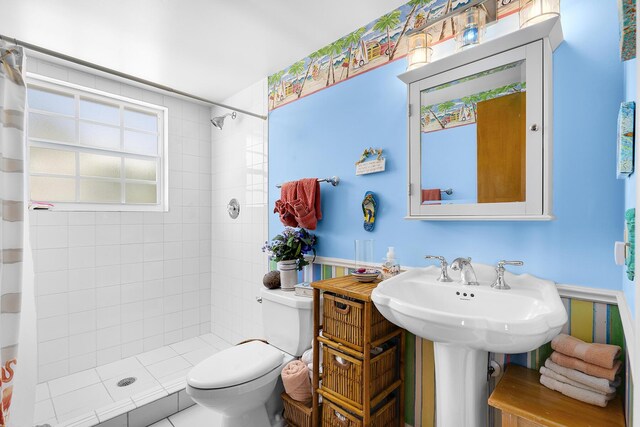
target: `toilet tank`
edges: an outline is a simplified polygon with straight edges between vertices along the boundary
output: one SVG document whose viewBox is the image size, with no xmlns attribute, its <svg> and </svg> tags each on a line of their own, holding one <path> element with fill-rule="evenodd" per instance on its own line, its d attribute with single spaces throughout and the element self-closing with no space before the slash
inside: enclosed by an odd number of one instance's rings
<svg viewBox="0 0 640 427">
<path fill-rule="evenodd" d="M 303 352 L 311 347 L 313 328 L 313 300 L 309 297 L 296 296 L 293 291 L 284 291 L 280 289 L 271 290 L 263 288 L 261 292 L 262 302 L 262 311 L 263 325 L 266 338 L 269 343 L 283 351 L 297 357 L 301 356 Z"/>
</svg>

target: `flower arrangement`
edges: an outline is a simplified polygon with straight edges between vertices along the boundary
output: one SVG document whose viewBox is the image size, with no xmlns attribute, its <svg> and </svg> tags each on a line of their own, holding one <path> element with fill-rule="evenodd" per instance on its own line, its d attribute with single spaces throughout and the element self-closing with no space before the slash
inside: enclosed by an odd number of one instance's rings
<svg viewBox="0 0 640 427">
<path fill-rule="evenodd" d="M 302 228 L 298 229 L 290 227 L 285 227 L 284 231 L 280 234 L 276 235 L 270 242 L 265 242 L 262 251 L 268 254 L 275 262 L 293 260 L 297 260 L 297 269 L 301 270 L 304 266 L 310 264 L 304 259 L 304 255 L 311 253 L 315 256 L 315 246 L 317 242 L 317 237 L 306 230 Z"/>
</svg>

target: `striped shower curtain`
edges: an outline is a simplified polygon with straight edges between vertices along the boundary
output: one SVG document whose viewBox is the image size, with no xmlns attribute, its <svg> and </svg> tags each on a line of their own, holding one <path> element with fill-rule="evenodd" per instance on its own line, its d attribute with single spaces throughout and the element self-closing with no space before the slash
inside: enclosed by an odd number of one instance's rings
<svg viewBox="0 0 640 427">
<path fill-rule="evenodd" d="M 20 374 L 18 359 L 18 347 L 22 301 L 24 228 L 24 168 L 25 144 L 24 135 L 26 92 L 23 69 L 24 56 L 21 48 L 7 45 L 0 41 L 0 224 L 0 363 L 1 371 L 0 384 L 1 398 L 0 426 L 19 426 L 12 414 L 12 405 L 17 378 Z"/>
</svg>

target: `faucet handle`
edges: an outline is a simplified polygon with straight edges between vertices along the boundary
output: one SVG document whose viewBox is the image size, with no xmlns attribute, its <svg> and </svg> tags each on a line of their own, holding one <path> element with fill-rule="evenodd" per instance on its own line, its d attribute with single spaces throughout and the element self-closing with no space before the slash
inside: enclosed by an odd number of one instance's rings
<svg viewBox="0 0 640 427">
<path fill-rule="evenodd" d="M 445 258 L 441 256 L 427 255 L 426 254 L 425 259 L 435 259 L 439 261 L 440 261 L 441 274 L 440 275 L 437 279 L 438 281 L 443 282 L 450 282 L 454 281 L 448 276 L 447 266 L 448 268 L 448 263 Z"/>
<path fill-rule="evenodd" d="M 498 268 L 504 268 L 505 265 L 521 266 L 525 264 L 524 263 L 523 261 L 512 261 L 502 260 L 497 263 Z"/>
<path fill-rule="evenodd" d="M 511 287 L 505 282 L 504 275 L 505 270 L 504 266 L 507 265 L 521 266 L 524 264 L 523 261 L 512 261 L 502 260 L 497 263 L 496 273 L 497 272 L 496 280 L 491 286 L 492 288 L 502 290 L 507 290 Z"/>
</svg>

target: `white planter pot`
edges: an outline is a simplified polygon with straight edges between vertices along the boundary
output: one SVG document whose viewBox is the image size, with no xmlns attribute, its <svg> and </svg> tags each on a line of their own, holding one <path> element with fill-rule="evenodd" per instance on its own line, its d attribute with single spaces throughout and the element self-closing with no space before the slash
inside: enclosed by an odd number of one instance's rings
<svg viewBox="0 0 640 427">
<path fill-rule="evenodd" d="M 280 273 L 280 277 L 281 289 L 287 291 L 293 291 L 295 286 L 298 282 L 298 277 L 297 264 L 296 260 L 288 260 L 284 261 L 279 261 L 277 264 L 277 268 Z"/>
</svg>

